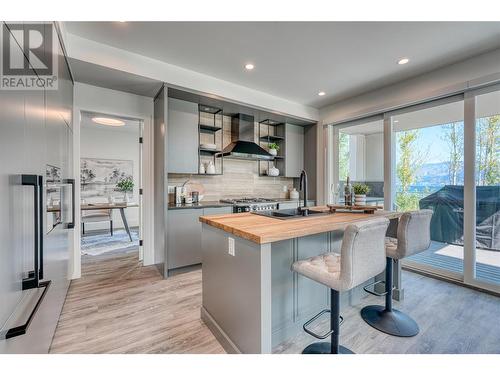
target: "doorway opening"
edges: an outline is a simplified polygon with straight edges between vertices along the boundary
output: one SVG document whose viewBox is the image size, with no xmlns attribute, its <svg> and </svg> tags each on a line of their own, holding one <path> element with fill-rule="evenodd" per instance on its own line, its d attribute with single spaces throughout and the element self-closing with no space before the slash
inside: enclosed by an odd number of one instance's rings
<svg viewBox="0 0 500 375">
<path fill-rule="evenodd" d="M 142 240 L 143 227 L 142 193 L 142 142 L 143 124 L 142 120 L 101 113 L 82 111 L 80 133 L 80 203 L 81 235 L 80 246 L 82 262 L 95 260 L 128 254 L 135 254 L 141 262 L 143 258 Z"/>
</svg>

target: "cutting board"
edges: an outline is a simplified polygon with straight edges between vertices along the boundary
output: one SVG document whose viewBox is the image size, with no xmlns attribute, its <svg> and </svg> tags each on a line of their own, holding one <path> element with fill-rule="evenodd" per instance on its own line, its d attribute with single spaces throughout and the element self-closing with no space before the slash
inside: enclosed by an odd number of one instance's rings
<svg viewBox="0 0 500 375">
<path fill-rule="evenodd" d="M 328 205 L 328 208 L 329 206 L 331 212 L 339 211 L 346 212 L 360 212 L 369 213 L 373 214 L 378 208 L 377 206 L 363 205 L 355 205 L 351 206 L 343 205 Z"/>
</svg>

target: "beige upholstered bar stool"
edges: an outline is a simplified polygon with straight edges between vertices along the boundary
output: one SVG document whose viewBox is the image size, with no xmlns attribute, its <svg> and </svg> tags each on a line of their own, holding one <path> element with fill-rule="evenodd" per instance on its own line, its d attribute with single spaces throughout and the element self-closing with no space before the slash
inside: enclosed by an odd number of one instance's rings
<svg viewBox="0 0 500 375">
<path fill-rule="evenodd" d="M 361 311 L 361 315 L 364 320 L 373 327 L 388 334 L 401 337 L 409 337 L 417 335 L 419 331 L 418 325 L 412 318 L 398 310 L 392 308 L 393 274 L 393 260 L 399 260 L 423 251 L 427 250 L 431 244 L 430 233 L 430 223 L 433 212 L 432 210 L 419 210 L 406 212 L 400 217 L 397 230 L 397 239 L 391 238 L 386 238 L 386 251 L 387 259 L 385 283 L 386 287 L 385 298 L 385 306 L 373 305 L 364 307 Z"/>
<path fill-rule="evenodd" d="M 353 351 L 339 345 L 340 307 L 340 293 L 350 290 L 383 272 L 385 265 L 385 249 L 384 244 L 386 232 L 389 222 L 386 218 L 378 218 L 367 221 L 350 225 L 345 230 L 341 247 L 341 254 L 327 253 L 293 263 L 292 270 L 330 288 L 331 304 L 330 310 L 324 310 L 304 324 L 304 331 L 319 339 L 324 339 L 331 335 L 331 342 L 320 342 L 314 343 L 305 348 L 302 353 L 307 354 L 347 354 Z M 323 335 L 317 334 L 308 329 L 309 325 L 323 314 L 330 312 L 330 331 Z"/>
</svg>

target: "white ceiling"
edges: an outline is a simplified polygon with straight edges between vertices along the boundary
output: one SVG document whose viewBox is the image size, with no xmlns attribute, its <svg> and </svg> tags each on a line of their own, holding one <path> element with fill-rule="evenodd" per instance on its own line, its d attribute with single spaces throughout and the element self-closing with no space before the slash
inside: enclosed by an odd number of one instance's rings
<svg viewBox="0 0 500 375">
<path fill-rule="evenodd" d="M 67 31 L 78 36 L 149 57 L 261 91 L 305 105 L 311 105 L 319 108 L 336 101 L 384 86 L 467 58 L 500 47 L 500 22 L 268 22 L 264 23 L 248 22 L 66 22 Z M 410 57 L 411 63 L 401 66 L 396 63 L 400 57 Z M 250 72 L 242 68 L 247 61 L 255 64 L 255 69 Z M 320 89 L 328 93 L 321 98 L 317 94 Z"/>
</svg>

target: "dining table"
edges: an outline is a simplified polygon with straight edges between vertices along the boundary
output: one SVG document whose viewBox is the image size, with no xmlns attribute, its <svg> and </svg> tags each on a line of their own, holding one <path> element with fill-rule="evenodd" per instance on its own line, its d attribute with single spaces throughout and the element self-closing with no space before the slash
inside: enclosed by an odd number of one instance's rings
<svg viewBox="0 0 500 375">
<path fill-rule="evenodd" d="M 125 211 L 126 208 L 134 207 L 138 207 L 138 203 L 126 202 L 117 202 L 115 203 L 82 203 L 80 206 L 81 211 L 102 210 L 108 209 L 111 210 L 119 210 L 124 227 L 128 235 L 131 243 L 133 241 L 132 238 Z"/>
<path fill-rule="evenodd" d="M 127 219 L 125 211 L 126 208 L 136 207 L 140 206 L 134 202 L 118 202 L 114 203 L 80 203 L 80 211 L 103 210 L 119 210 L 122 221 L 125 229 L 128 235 L 131 243 L 133 241 Z M 47 212 L 56 213 L 60 211 L 59 205 L 53 205 L 47 207 Z"/>
</svg>

